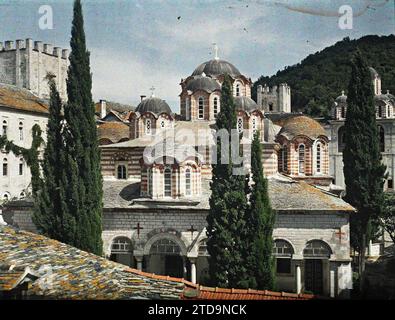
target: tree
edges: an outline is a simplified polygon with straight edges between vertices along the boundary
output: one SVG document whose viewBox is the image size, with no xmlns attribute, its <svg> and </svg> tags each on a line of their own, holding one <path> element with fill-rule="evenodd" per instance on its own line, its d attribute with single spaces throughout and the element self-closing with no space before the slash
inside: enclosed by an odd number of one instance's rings
<svg viewBox="0 0 395 320">
<path fill-rule="evenodd" d="M 383 230 L 387 232 L 394 244 L 395 244 L 395 199 L 393 195 L 386 194 L 385 204 L 385 208 L 380 218 L 380 224 Z"/>
<path fill-rule="evenodd" d="M 74 236 L 75 228 L 75 220 L 68 212 L 66 192 L 65 188 L 68 184 L 65 178 L 68 169 L 65 160 L 65 144 L 63 134 L 64 129 L 62 111 L 62 102 L 52 75 L 47 75 L 50 92 L 50 98 L 49 117 L 47 127 L 47 142 L 42 163 L 42 177 L 40 189 L 34 198 L 34 206 L 33 221 L 40 232 L 49 237 L 67 243 L 71 243 Z M 74 226 L 70 229 L 70 225 Z"/>
<path fill-rule="evenodd" d="M 68 184 L 66 192 L 69 198 L 68 210 L 76 222 L 75 236 L 71 244 L 81 249 L 101 255 L 102 251 L 102 242 L 101 237 L 102 225 L 101 221 L 102 211 L 102 180 L 100 166 L 100 157 L 94 113 L 94 106 L 91 93 L 92 85 L 90 66 L 90 55 L 86 47 L 83 13 L 80 0 L 75 0 L 70 46 L 71 50 L 67 84 L 68 102 L 65 108 L 65 120 L 67 124 L 66 139 L 66 165 L 68 169 L 67 178 Z"/>
<path fill-rule="evenodd" d="M 212 181 L 210 185 L 212 193 L 209 200 L 210 208 L 207 218 L 207 234 L 208 238 L 207 245 L 210 256 L 209 261 L 209 272 L 212 285 L 223 287 L 247 287 L 249 282 L 244 257 L 246 248 L 245 246 L 246 230 L 245 211 L 247 207 L 247 200 L 245 192 L 245 176 L 241 175 L 235 175 L 234 170 L 237 166 L 232 162 L 231 153 L 235 151 L 232 146 L 221 155 L 222 144 L 230 142 L 217 139 L 216 151 L 218 163 L 212 165 Z M 236 127 L 236 114 L 232 91 L 232 84 L 229 76 L 226 75 L 222 86 L 221 105 L 221 110 L 217 117 L 216 124 L 218 132 L 221 130 L 230 134 Z M 223 163 L 222 158 L 229 159 L 228 163 Z"/>
<path fill-rule="evenodd" d="M 273 290 L 275 287 L 275 261 L 272 255 L 273 245 L 273 229 L 275 220 L 275 216 L 270 204 L 268 192 L 268 184 L 267 180 L 264 176 L 261 158 L 262 152 L 261 144 L 258 131 L 254 136 L 251 153 L 251 169 L 253 184 L 251 188 L 250 204 L 247 211 L 247 222 L 249 230 L 247 241 L 251 247 L 247 252 L 247 258 L 248 272 L 253 280 L 252 286 L 262 290 Z"/>
<path fill-rule="evenodd" d="M 368 242 L 374 233 L 373 227 L 377 224 L 378 217 L 383 210 L 384 200 L 383 187 L 386 167 L 381 162 L 381 155 L 379 145 L 379 140 L 373 99 L 374 93 L 368 66 L 361 52 L 357 50 L 351 62 L 351 77 L 348 89 L 348 105 L 345 123 L 345 147 L 343 152 L 344 172 L 346 191 L 345 200 L 357 209 L 357 213 L 351 216 L 351 240 L 354 247 L 359 253 L 359 270 L 361 289 L 363 284 L 363 274 L 365 267 L 365 253 Z"/>
</svg>

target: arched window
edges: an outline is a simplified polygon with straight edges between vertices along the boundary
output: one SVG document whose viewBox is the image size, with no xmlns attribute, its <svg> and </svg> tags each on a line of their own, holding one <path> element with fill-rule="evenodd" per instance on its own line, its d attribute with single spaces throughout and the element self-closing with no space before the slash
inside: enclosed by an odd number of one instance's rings
<svg viewBox="0 0 395 320">
<path fill-rule="evenodd" d="M 383 117 L 382 116 L 382 107 L 380 104 L 377 109 L 377 114 L 375 115 L 379 118 Z"/>
<path fill-rule="evenodd" d="M 238 117 L 237 122 L 237 129 L 239 133 L 242 133 L 243 131 L 243 119 L 242 117 Z"/>
<path fill-rule="evenodd" d="M 20 199 L 24 199 L 26 196 L 25 192 L 21 192 L 20 195 Z"/>
<path fill-rule="evenodd" d="M 321 173 L 322 169 L 321 166 L 322 156 L 321 151 L 322 153 L 322 147 L 320 142 L 319 141 L 316 145 L 316 171 L 317 173 Z"/>
<path fill-rule="evenodd" d="M 300 143 L 298 152 L 299 158 L 299 174 L 304 174 L 305 172 L 305 147 L 302 143 L 301 145 Z"/>
<path fill-rule="evenodd" d="M 7 131 L 8 127 L 8 124 L 6 120 L 3 121 L 2 134 L 3 136 L 7 137 L 7 133 L 8 129 Z"/>
<path fill-rule="evenodd" d="M 255 134 L 257 130 L 257 119 L 254 115 L 252 118 L 252 133 Z"/>
<path fill-rule="evenodd" d="M 171 197 L 172 193 L 172 172 L 170 168 L 166 168 L 164 171 L 164 196 L 167 197 Z"/>
<path fill-rule="evenodd" d="M 191 195 L 191 169 L 189 168 L 187 168 L 185 172 L 185 181 L 186 191 L 186 195 L 189 196 Z"/>
<path fill-rule="evenodd" d="M 153 177 L 152 172 L 152 168 L 148 168 L 146 172 L 147 174 L 147 193 L 148 195 L 152 195 L 153 193 L 152 187 L 153 185 L 153 180 L 152 182 Z"/>
<path fill-rule="evenodd" d="M 330 247 L 324 242 L 320 240 L 312 240 L 307 243 L 305 248 L 302 254 L 306 257 L 329 258 L 332 252 L 331 251 Z"/>
<path fill-rule="evenodd" d="M 121 238 L 117 238 L 112 242 L 111 249 L 111 254 L 128 254 L 132 252 L 132 249 L 131 242 L 128 238 L 124 237 L 119 237 Z"/>
<path fill-rule="evenodd" d="M 151 133 L 151 120 L 149 119 L 147 119 L 145 123 L 145 130 L 147 135 L 150 135 Z"/>
<path fill-rule="evenodd" d="M 385 133 L 384 128 L 380 125 L 378 125 L 379 141 L 380 152 L 384 152 L 385 150 Z"/>
<path fill-rule="evenodd" d="M 344 119 L 345 119 L 346 115 L 346 108 L 347 107 L 343 106 L 341 108 L 341 118 Z"/>
<path fill-rule="evenodd" d="M 204 99 L 201 97 L 199 97 L 198 102 L 198 118 L 200 119 L 204 119 Z"/>
<path fill-rule="evenodd" d="M 290 274 L 291 272 L 291 266 L 292 256 L 294 253 L 294 251 L 290 243 L 287 241 L 279 239 L 274 241 L 273 254 L 276 258 L 276 272 L 279 274 Z"/>
<path fill-rule="evenodd" d="M 346 136 L 344 125 L 343 127 L 339 128 L 338 133 L 338 151 L 339 153 L 343 152 L 345 146 L 345 142 Z"/>
<path fill-rule="evenodd" d="M 286 145 L 284 145 L 281 150 L 281 168 L 283 172 L 287 172 L 288 170 L 288 150 Z"/>
<path fill-rule="evenodd" d="M 20 159 L 19 164 L 19 175 L 22 176 L 24 172 L 24 160 L 22 159 Z"/>
<path fill-rule="evenodd" d="M 8 162 L 7 158 L 4 158 L 3 161 L 3 176 L 7 176 L 8 174 Z"/>
<path fill-rule="evenodd" d="M 23 123 L 24 122 L 19 122 L 19 140 L 22 141 L 24 140 Z"/>
<path fill-rule="evenodd" d="M 10 195 L 6 192 L 5 194 L 4 192 L 2 199 L 3 197 L 3 201 L 8 201 L 10 199 Z"/>
<path fill-rule="evenodd" d="M 162 129 L 165 128 L 165 121 L 163 120 L 160 121 L 160 126 Z"/>
<path fill-rule="evenodd" d="M 236 86 L 236 96 L 240 96 L 241 95 L 240 92 L 240 85 L 239 82 Z"/>
<path fill-rule="evenodd" d="M 126 180 L 127 178 L 127 173 L 126 166 L 124 165 L 118 165 L 117 170 L 117 178 L 119 179 Z"/>
<path fill-rule="evenodd" d="M 387 118 L 390 118 L 391 116 L 391 107 L 389 106 L 385 107 L 387 108 Z"/>
<path fill-rule="evenodd" d="M 181 252 L 180 246 L 174 241 L 169 239 L 162 239 L 157 241 L 153 244 L 152 245 L 150 249 L 150 254 L 155 254 L 174 255 L 179 255 Z"/>
<path fill-rule="evenodd" d="M 218 97 L 214 97 L 213 104 L 213 108 L 214 118 L 216 118 L 218 113 L 219 113 L 219 99 Z"/>
</svg>

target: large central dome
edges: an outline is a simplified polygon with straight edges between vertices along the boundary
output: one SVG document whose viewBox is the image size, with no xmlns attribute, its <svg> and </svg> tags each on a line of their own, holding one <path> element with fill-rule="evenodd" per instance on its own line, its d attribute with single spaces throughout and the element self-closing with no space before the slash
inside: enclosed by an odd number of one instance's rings
<svg viewBox="0 0 395 320">
<path fill-rule="evenodd" d="M 192 76 L 196 76 L 201 75 L 204 73 L 209 76 L 216 76 L 226 74 L 228 74 L 233 77 L 237 77 L 241 75 L 240 71 L 233 65 L 230 63 L 226 61 L 217 59 L 215 59 L 205 62 L 198 66 L 192 74 Z"/>
</svg>

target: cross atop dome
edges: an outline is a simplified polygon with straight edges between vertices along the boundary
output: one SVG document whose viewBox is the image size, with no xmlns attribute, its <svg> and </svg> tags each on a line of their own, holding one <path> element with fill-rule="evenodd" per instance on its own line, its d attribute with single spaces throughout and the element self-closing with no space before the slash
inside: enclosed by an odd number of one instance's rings
<svg viewBox="0 0 395 320">
<path fill-rule="evenodd" d="M 215 60 L 219 60 L 218 51 L 218 47 L 216 43 L 213 43 L 214 48 Z"/>
</svg>

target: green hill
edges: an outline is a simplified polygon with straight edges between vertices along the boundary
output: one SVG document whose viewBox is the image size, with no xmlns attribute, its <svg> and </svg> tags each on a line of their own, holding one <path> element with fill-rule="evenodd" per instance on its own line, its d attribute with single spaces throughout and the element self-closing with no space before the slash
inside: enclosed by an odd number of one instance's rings
<svg viewBox="0 0 395 320">
<path fill-rule="evenodd" d="M 298 64 L 287 67 L 270 77 L 262 76 L 254 83 L 253 92 L 253 97 L 256 101 L 256 88 L 259 84 L 272 86 L 285 82 L 291 86 L 292 100 L 292 110 L 305 112 L 313 116 L 328 116 L 332 104 L 335 98 L 340 95 L 343 89 L 346 93 L 351 69 L 349 65 L 350 57 L 357 47 L 365 54 L 370 65 L 381 75 L 383 94 L 388 88 L 393 95 L 395 92 L 395 35 L 383 36 L 369 35 L 356 40 L 352 40 L 345 38 L 332 46 L 328 47 L 321 51 L 310 55 Z"/>
</svg>

